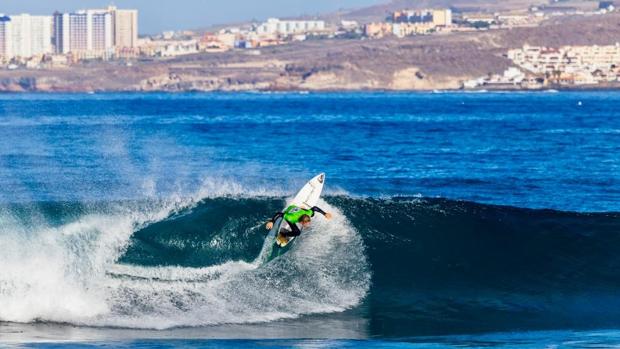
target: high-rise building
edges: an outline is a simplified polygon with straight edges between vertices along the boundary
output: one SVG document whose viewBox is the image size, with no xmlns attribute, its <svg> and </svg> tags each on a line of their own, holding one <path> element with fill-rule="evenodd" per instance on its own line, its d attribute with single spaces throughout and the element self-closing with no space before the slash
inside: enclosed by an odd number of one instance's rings
<svg viewBox="0 0 620 349">
<path fill-rule="evenodd" d="M 52 48 L 51 44 L 52 18 L 49 16 L 32 16 L 28 14 L 22 14 L 11 16 L 2 16 L 0 19 L 0 54 L 5 60 L 17 57 L 28 58 L 37 55 L 52 53 Z"/>
<path fill-rule="evenodd" d="M 85 10 L 72 13 L 54 13 L 54 37 L 55 49 L 57 53 L 70 53 L 82 54 L 87 53 L 95 56 L 105 54 L 114 46 L 112 15 L 106 10 Z"/>
<path fill-rule="evenodd" d="M 30 16 L 31 46 L 31 53 L 34 55 L 44 54 L 48 54 L 53 52 L 52 41 L 52 23 L 53 21 L 51 16 Z"/>
<path fill-rule="evenodd" d="M 91 42 L 90 42 L 89 50 L 102 51 L 113 47 L 114 45 L 113 25 L 112 16 L 109 12 L 93 12 L 90 17 L 92 22 L 90 26 L 91 31 L 90 36 Z"/>
<path fill-rule="evenodd" d="M 12 52 L 11 47 L 12 49 L 11 38 L 12 38 L 10 30 L 10 21 L 11 21 L 10 17 L 4 15 L 0 15 L 0 62 L 6 60 L 10 59 L 12 56 Z"/>
<path fill-rule="evenodd" d="M 70 50 L 70 39 L 69 37 L 70 33 L 69 18 L 69 14 L 64 14 L 59 12 L 55 12 L 53 16 L 53 40 L 54 48 L 55 52 L 61 54 L 67 54 Z"/>
<path fill-rule="evenodd" d="M 113 28 L 114 46 L 117 48 L 134 48 L 138 46 L 138 10 L 130 10 L 118 9 L 111 5 L 108 9 L 112 17 Z"/>
<path fill-rule="evenodd" d="M 73 52 L 78 51 L 85 51 L 89 49 L 89 45 L 88 45 L 90 33 L 89 26 L 89 18 L 86 12 L 77 13 L 69 14 L 68 18 L 69 22 L 69 51 Z"/>
</svg>

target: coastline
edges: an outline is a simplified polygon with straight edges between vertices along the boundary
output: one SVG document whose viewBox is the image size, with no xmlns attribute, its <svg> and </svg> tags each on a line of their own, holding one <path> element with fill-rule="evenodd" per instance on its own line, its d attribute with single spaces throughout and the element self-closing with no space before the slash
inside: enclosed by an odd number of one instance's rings
<svg viewBox="0 0 620 349">
<path fill-rule="evenodd" d="M 133 62 L 117 61 L 88 62 L 60 69 L 38 70 L 34 69 L 0 70 L 0 92 L 203 92 L 222 91 L 226 92 L 275 91 L 291 92 L 302 91 L 326 92 L 367 91 L 461 91 L 465 81 L 500 73 L 515 65 L 506 56 L 507 50 L 527 44 L 550 47 L 566 45 L 609 45 L 618 41 L 620 12 L 600 17 L 578 17 L 566 18 L 561 21 L 550 21 L 536 28 L 520 28 L 409 37 L 403 39 L 389 38 L 367 40 L 331 39 L 294 43 L 287 45 L 262 48 L 251 52 L 239 50 L 217 53 L 202 53 L 163 59 L 146 59 Z M 620 82 L 612 84 L 544 86 L 540 89 L 569 90 L 618 90 L 620 86 Z M 484 85 L 476 90 L 529 91 L 529 88 Z"/>
<path fill-rule="evenodd" d="M 58 94 L 74 94 L 78 95 L 87 94 L 116 94 L 120 93 L 127 94 L 229 94 L 242 93 L 271 94 L 275 93 L 290 94 L 339 94 L 374 93 L 397 94 L 411 94 L 418 93 L 422 94 L 459 93 L 467 94 L 472 93 L 551 93 L 607 92 L 620 91 L 620 83 L 611 85 L 559 86 L 546 86 L 539 88 L 499 88 L 487 86 L 473 89 L 418 89 L 404 90 L 382 89 L 316 89 L 312 90 L 306 89 L 267 89 L 259 90 L 255 89 L 237 90 L 216 89 L 212 90 L 148 90 L 54 90 L 0 90 L 0 95 L 18 95 L 39 94 L 43 95 L 47 94 L 51 95 Z"/>
</svg>

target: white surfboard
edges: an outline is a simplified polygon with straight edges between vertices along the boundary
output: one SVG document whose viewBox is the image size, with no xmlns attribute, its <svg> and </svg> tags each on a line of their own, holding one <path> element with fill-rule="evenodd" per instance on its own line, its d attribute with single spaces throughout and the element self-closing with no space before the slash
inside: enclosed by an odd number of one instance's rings
<svg viewBox="0 0 620 349">
<path fill-rule="evenodd" d="M 325 174 L 321 173 L 309 181 L 299 192 L 295 197 L 288 205 L 295 205 L 301 208 L 305 209 L 309 209 L 317 205 L 321 195 L 323 188 L 325 180 Z"/>
</svg>

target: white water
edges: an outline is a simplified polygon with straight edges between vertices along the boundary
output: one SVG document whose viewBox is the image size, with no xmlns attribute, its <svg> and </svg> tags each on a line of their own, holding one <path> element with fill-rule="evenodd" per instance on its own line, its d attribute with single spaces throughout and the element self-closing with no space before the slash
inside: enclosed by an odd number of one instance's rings
<svg viewBox="0 0 620 349">
<path fill-rule="evenodd" d="M 368 290 L 370 278 L 361 238 L 337 209 L 324 203 L 320 204 L 336 214 L 330 223 L 320 217 L 316 219 L 312 231 L 300 239 L 288 254 L 266 265 L 236 261 L 200 268 L 128 266 L 115 263 L 127 248 L 133 232 L 147 224 L 161 220 L 182 208 L 195 205 L 202 197 L 245 194 L 251 192 L 233 183 L 207 181 L 200 192 L 187 199 L 172 198 L 164 202 L 136 207 L 119 207 L 111 212 L 85 215 L 68 224 L 57 226 L 48 223 L 36 212 L 32 212 L 33 223 L 25 224 L 10 212 L 0 212 L 0 245 L 3 251 L 0 255 L 0 321 L 29 323 L 35 321 L 71 323 L 78 325 L 160 329 L 182 326 L 199 326 L 226 323 L 264 322 L 315 313 L 340 312 L 359 304 Z M 249 195 L 265 194 L 260 190 Z"/>
</svg>

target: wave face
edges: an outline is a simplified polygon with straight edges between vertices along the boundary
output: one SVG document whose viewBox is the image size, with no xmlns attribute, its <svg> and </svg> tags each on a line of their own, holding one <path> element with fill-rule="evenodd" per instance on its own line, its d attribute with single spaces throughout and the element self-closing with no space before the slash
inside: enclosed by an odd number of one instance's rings
<svg viewBox="0 0 620 349">
<path fill-rule="evenodd" d="M 0 276 L 0 320 L 16 322 L 48 321 L 93 326 L 163 329 L 172 327 L 261 322 L 295 318 L 307 314 L 340 312 L 358 305 L 365 296 L 369 287 L 370 277 L 361 236 L 348 223 L 344 215 L 330 222 L 317 222 L 314 229 L 321 233 L 305 235 L 291 252 L 268 264 L 262 264 L 261 247 L 265 235 L 261 223 L 283 200 L 231 199 L 220 198 L 188 203 L 126 204 L 96 206 L 44 204 L 33 207 L 12 207 L 4 210 L 3 222 L 14 222 L 2 225 L 0 245 L 9 252 L 0 256 L 0 263 L 5 269 Z M 37 223 L 29 224 L 27 217 L 42 217 Z"/>
<path fill-rule="evenodd" d="M 398 335 L 510 330 L 620 326 L 620 255 L 616 252 L 620 242 L 620 213 L 587 214 L 484 205 L 467 202 L 432 199 L 361 200 L 339 197 L 329 201 L 340 208 L 364 238 L 373 272 L 373 287 L 369 298 L 372 332 L 387 335 Z"/>
<path fill-rule="evenodd" d="M 1 224 L 0 244 L 6 252 L 0 255 L 0 320 L 19 322 L 45 321 L 95 326 L 165 329 L 170 327 L 263 322 L 296 318 L 309 314 L 346 313 L 368 319 L 370 335 L 389 336 L 504 330 L 620 326 L 620 258 L 616 250 L 620 243 L 620 213 L 587 214 L 483 205 L 467 202 L 417 198 L 367 199 L 333 195 L 321 204 L 337 214 L 333 221 L 317 219 L 310 233 L 303 236 L 288 254 L 265 265 L 260 259 L 266 232 L 260 223 L 285 204 L 281 198 L 249 197 L 216 197 L 191 201 L 84 204 L 54 203 L 3 206 L 0 212 Z"/>
</svg>

